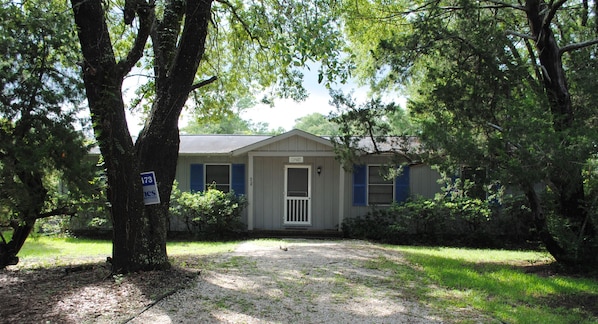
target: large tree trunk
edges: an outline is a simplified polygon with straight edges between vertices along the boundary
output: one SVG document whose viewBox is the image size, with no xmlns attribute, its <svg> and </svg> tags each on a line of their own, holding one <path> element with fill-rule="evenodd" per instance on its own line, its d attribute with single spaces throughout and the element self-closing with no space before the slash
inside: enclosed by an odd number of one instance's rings
<svg viewBox="0 0 598 324">
<path fill-rule="evenodd" d="M 131 23 L 131 8 L 135 8 L 141 20 L 136 46 L 139 56 L 151 29 L 154 43 L 156 82 L 156 97 L 144 128 L 134 146 L 127 127 L 124 104 L 121 91 L 123 79 L 134 63 L 135 52 L 128 56 L 126 64 L 116 63 L 101 1 L 97 0 L 71 0 L 84 59 L 83 75 L 95 132 L 105 163 L 108 180 L 108 198 L 110 202 L 113 225 L 113 272 L 127 272 L 140 270 L 161 269 L 169 267 L 166 247 L 169 201 L 176 170 L 179 144 L 178 118 L 193 86 L 194 77 L 204 51 L 212 0 L 171 1 L 167 3 L 163 20 L 158 23 L 150 12 L 154 7 L 144 5 L 142 1 L 128 1 L 126 22 Z M 140 172 L 155 171 L 161 204 L 144 206 Z M 181 30 L 176 26 L 184 19 L 185 24 L 180 38 L 173 31 Z M 151 17 L 152 23 L 144 24 L 142 13 L 147 21 Z"/>
<path fill-rule="evenodd" d="M 152 231 L 149 243 L 151 249 L 160 250 L 165 249 L 165 243 L 168 226 L 169 208 L 169 201 L 173 183 L 175 179 L 179 145 L 179 137 L 178 120 L 193 85 L 195 75 L 204 52 L 211 10 L 211 0 L 188 0 L 185 8 L 179 7 L 176 3 L 172 4 L 172 17 L 166 16 L 158 28 L 152 35 L 155 56 L 156 86 L 156 96 L 149 118 L 136 143 L 136 148 L 142 171 L 155 171 L 161 200 L 160 205 L 154 205 L 146 207 Z M 178 43 L 173 39 L 170 29 L 177 30 L 180 19 L 176 17 L 177 12 L 186 16 L 181 38 Z M 169 62 L 166 66 L 163 62 Z"/>
<path fill-rule="evenodd" d="M 107 26 L 105 22 L 102 2 L 97 0 L 72 0 L 73 9 L 84 59 L 83 68 L 83 77 L 95 133 L 104 161 L 108 184 L 108 199 L 111 205 L 111 214 L 113 226 L 113 252 L 112 263 L 114 272 L 125 272 L 163 267 L 167 265 L 165 251 L 148 250 L 149 226 L 144 211 L 143 194 L 139 168 L 132 140 L 127 126 L 121 89 L 123 76 L 116 63 L 114 56 Z"/>
<path fill-rule="evenodd" d="M 14 230 L 10 241 L 6 243 L 3 236 L 0 244 L 0 269 L 4 269 L 7 265 L 16 265 L 19 261 L 17 255 L 34 227 L 36 221 L 40 216 L 47 198 L 47 191 L 43 184 L 43 175 L 37 170 L 21 170 L 17 164 L 13 167 L 19 170 L 15 174 L 27 189 L 26 191 L 28 195 L 27 199 L 29 203 L 21 206 L 19 221 L 12 221 L 11 226 Z M 18 160 L 13 160 L 10 163 L 18 164 Z M 26 131 L 31 130 L 27 126 Z M 21 125 L 29 124 L 26 122 Z"/>
<path fill-rule="evenodd" d="M 543 0 L 528 0 L 525 5 L 530 28 L 534 37 L 542 72 L 544 86 L 553 119 L 553 127 L 559 143 L 564 147 L 571 145 L 569 135 L 570 131 L 576 126 L 574 112 L 566 76 L 562 61 L 562 54 L 551 28 L 553 13 L 559 8 L 551 8 Z M 572 231 L 581 237 L 578 247 L 575 252 L 565 249 L 562 245 L 557 248 L 558 242 L 546 232 L 543 236 L 547 246 L 552 246 L 552 250 L 557 253 L 561 263 L 572 265 L 595 262 L 595 252 L 589 243 L 595 238 L 596 233 L 584 206 L 586 200 L 583 183 L 582 172 L 582 164 L 586 161 L 577 161 L 580 163 L 564 163 L 554 167 L 550 175 L 550 180 L 556 192 L 557 205 L 556 212 L 562 219 L 570 224 Z M 542 218 L 538 224 L 542 225 L 543 212 L 533 212 Z M 565 156 L 563 161 L 575 161 L 574 157 L 569 159 Z M 528 193 L 528 198 L 533 207 L 534 201 Z M 566 154 L 566 150 L 560 150 L 561 154 Z M 591 238 L 591 240 L 586 240 L 582 238 Z"/>
</svg>

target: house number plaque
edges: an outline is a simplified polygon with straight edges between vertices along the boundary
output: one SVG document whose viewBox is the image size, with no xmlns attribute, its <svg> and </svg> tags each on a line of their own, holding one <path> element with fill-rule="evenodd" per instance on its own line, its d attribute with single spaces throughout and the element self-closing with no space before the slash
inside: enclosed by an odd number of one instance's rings
<svg viewBox="0 0 598 324">
<path fill-rule="evenodd" d="M 289 156 L 289 163 L 303 163 L 304 160 L 302 156 L 300 157 L 295 157 L 291 156 L 290 158 Z"/>
</svg>

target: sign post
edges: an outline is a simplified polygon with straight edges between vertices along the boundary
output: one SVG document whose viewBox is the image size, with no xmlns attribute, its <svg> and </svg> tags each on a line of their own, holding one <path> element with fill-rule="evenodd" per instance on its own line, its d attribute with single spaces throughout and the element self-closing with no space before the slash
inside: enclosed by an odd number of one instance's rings
<svg viewBox="0 0 598 324">
<path fill-rule="evenodd" d="M 154 171 L 145 172 L 141 173 L 141 179 L 143 187 L 144 201 L 144 205 L 160 204 L 160 199 L 156 179 Z"/>
</svg>

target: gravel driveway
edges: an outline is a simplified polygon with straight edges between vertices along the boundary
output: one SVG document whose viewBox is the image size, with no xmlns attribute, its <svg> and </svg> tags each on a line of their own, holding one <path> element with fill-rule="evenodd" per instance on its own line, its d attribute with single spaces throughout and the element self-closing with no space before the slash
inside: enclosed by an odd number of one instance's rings
<svg viewBox="0 0 598 324">
<path fill-rule="evenodd" d="M 202 272 L 198 280 L 192 287 L 180 291 L 164 299 L 132 320 L 131 323 L 439 323 L 443 321 L 438 314 L 416 301 L 406 299 L 405 294 L 409 287 L 389 287 L 387 278 L 389 274 L 370 265 L 373 260 L 383 258 L 397 262 L 404 262 L 400 254 L 363 241 L 338 241 L 294 240 L 276 241 L 260 240 L 245 242 L 239 245 L 234 252 L 224 254 Z"/>
</svg>

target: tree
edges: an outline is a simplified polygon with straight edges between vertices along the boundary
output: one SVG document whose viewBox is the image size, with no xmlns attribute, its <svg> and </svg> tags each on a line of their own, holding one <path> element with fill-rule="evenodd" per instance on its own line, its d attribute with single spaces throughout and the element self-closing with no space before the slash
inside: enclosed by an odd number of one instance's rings
<svg viewBox="0 0 598 324">
<path fill-rule="evenodd" d="M 71 32 L 63 27 L 72 23 L 68 16 L 61 15 L 67 8 L 61 3 L 54 1 L 39 3 L 26 2 L 21 4 L 11 1 L 2 1 L 0 5 L 0 19 L 4 22 L 0 32 L 0 88 L 0 191 L 0 224 L 12 227 L 13 231 L 9 242 L 0 232 L 0 269 L 18 262 L 18 253 L 38 219 L 55 215 L 73 214 L 76 210 L 71 199 L 85 189 L 88 181 L 93 176 L 91 165 L 86 162 L 87 149 L 83 135 L 74 129 L 77 107 L 83 97 L 82 85 L 76 75 L 76 57 L 71 49 L 78 43 Z M 60 177 L 62 191 L 58 192 L 56 188 L 52 188 L 52 178 Z"/>
<path fill-rule="evenodd" d="M 596 132 L 594 99 L 596 54 L 596 5 L 590 7 L 587 1 L 529 1 L 519 4 L 512 4 L 501 1 L 430 1 L 400 2 L 393 6 L 383 6 L 377 3 L 354 2 L 347 10 L 348 33 L 354 43 L 367 39 L 358 49 L 359 54 L 366 56 L 360 68 L 364 76 L 369 75 L 380 90 L 400 83 L 409 85 L 411 95 L 410 110 L 422 124 L 424 140 L 430 150 L 437 153 L 449 165 L 485 166 L 491 178 L 502 180 L 503 184 L 517 186 L 527 197 L 539 236 L 557 261 L 566 265 L 596 265 L 598 245 L 595 224 L 584 184 L 584 166 L 594 157 Z M 536 190 L 537 184 L 547 184 L 547 195 L 543 196 Z M 366 31 L 366 22 L 373 24 L 373 17 L 384 23 Z"/>
<path fill-rule="evenodd" d="M 114 3 L 97 0 L 71 0 L 83 58 L 83 77 L 96 137 L 105 162 L 113 227 L 113 272 L 168 268 L 166 241 L 169 199 L 174 178 L 179 144 L 178 119 L 185 104 L 208 115 L 221 113 L 234 105 L 237 99 L 266 90 L 273 96 L 305 98 L 299 68 L 311 60 L 324 61 L 320 73 L 322 81 L 331 82 L 336 74 L 347 75 L 336 54 L 343 42 L 331 17 L 336 10 L 333 2 L 312 2 L 292 1 L 282 4 L 276 1 L 174 0 L 163 1 L 125 0 L 122 13 Z M 148 75 L 148 82 L 139 88 L 141 97 L 134 101 L 148 112 L 145 124 L 134 144 L 127 128 L 122 90 L 123 81 L 136 64 Z M 138 174 L 143 171 L 155 171 L 161 204 L 144 206 L 142 187 Z"/>
<path fill-rule="evenodd" d="M 329 136 L 338 134 L 338 127 L 328 119 L 323 114 L 317 113 L 313 113 L 308 115 L 301 117 L 295 120 L 295 124 L 294 128 L 298 129 L 314 134 L 322 136 L 329 135 Z"/>
<path fill-rule="evenodd" d="M 359 104 L 350 96 L 339 91 L 331 90 L 331 104 L 336 107 L 336 112 L 330 114 L 329 118 L 338 128 L 337 134 L 332 137 L 336 155 L 345 170 L 351 170 L 354 164 L 360 164 L 360 158 L 364 153 L 373 154 L 383 154 L 391 156 L 385 171 L 390 172 L 387 176 L 395 175 L 397 165 L 419 161 L 418 153 L 412 144 L 413 137 L 406 132 L 406 128 L 400 126 L 411 125 L 410 121 L 402 115 L 402 109 L 394 103 L 383 103 L 380 97 L 370 99 L 363 103 Z"/>
<path fill-rule="evenodd" d="M 255 123 L 250 120 L 243 120 L 240 116 L 240 112 L 236 112 L 231 115 L 212 118 L 204 118 L 198 117 L 191 120 L 185 127 L 181 129 L 181 132 L 185 134 L 261 134 L 259 135 L 275 133 L 276 131 L 268 130 L 268 123 L 259 122 Z"/>
</svg>

